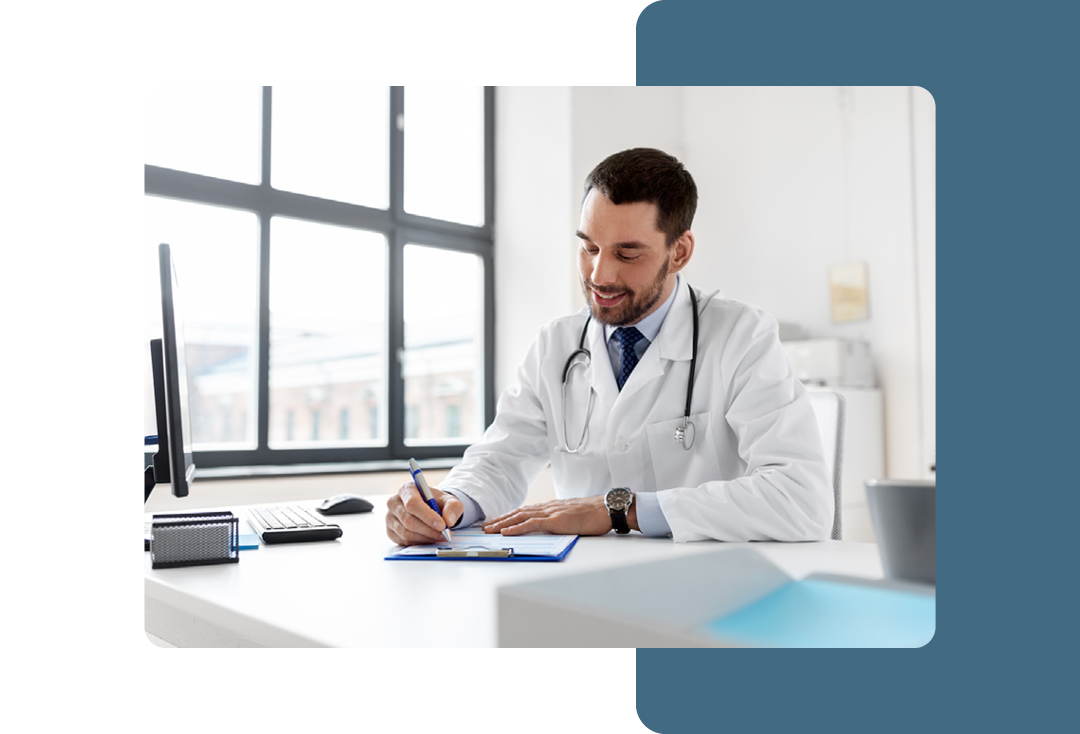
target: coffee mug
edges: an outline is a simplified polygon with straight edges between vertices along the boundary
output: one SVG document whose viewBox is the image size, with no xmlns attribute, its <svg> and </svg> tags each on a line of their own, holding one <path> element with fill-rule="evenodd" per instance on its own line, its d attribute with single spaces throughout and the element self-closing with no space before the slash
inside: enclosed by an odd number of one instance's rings
<svg viewBox="0 0 1080 734">
<path fill-rule="evenodd" d="M 935 585 L 935 480 L 894 480 L 876 479 L 866 481 L 865 485 L 871 518 L 877 541 L 885 578 Z"/>
</svg>

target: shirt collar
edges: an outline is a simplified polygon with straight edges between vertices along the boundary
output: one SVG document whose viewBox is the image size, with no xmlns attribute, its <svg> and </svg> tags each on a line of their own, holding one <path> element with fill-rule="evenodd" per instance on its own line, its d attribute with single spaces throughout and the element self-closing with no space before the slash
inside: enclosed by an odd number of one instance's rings
<svg viewBox="0 0 1080 734">
<path fill-rule="evenodd" d="M 655 340 L 672 305 L 681 283 L 681 274 L 676 274 L 676 283 L 671 294 L 660 307 L 639 322 L 633 325 L 650 343 Z M 605 341 L 609 340 L 618 326 L 605 324 Z"/>
</svg>

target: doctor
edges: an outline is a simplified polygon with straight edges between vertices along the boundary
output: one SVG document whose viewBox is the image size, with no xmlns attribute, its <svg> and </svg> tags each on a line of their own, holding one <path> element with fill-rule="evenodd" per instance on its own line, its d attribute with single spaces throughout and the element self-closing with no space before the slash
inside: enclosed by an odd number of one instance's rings
<svg viewBox="0 0 1080 734">
<path fill-rule="evenodd" d="M 433 493 L 443 515 L 427 507 L 410 480 L 389 500 L 386 524 L 390 540 L 406 545 L 439 541 L 442 528 L 482 523 L 485 532 L 512 535 L 534 532 L 587 535 L 636 531 L 681 542 L 705 539 L 805 541 L 827 539 L 833 523 L 833 502 L 814 413 L 802 385 L 794 377 L 779 343 L 776 320 L 756 307 L 693 289 L 681 274 L 696 248 L 691 225 L 697 202 L 695 181 L 676 159 L 656 149 L 634 149 L 611 155 L 587 177 L 578 233 L 580 281 L 588 306 L 576 314 L 555 320 L 541 330 L 519 369 L 517 383 L 501 394 L 494 422 Z M 521 507 L 533 481 L 550 462 L 558 500 Z"/>
</svg>

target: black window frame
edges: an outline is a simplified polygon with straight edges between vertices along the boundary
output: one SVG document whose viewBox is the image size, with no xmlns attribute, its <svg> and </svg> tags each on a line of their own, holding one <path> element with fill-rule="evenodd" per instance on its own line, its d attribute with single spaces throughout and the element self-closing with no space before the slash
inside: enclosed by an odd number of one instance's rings
<svg viewBox="0 0 1080 734">
<path fill-rule="evenodd" d="M 261 167 L 260 184 L 244 183 L 145 164 L 144 194 L 253 212 L 259 221 L 256 448 L 250 449 L 195 450 L 194 463 L 201 469 L 332 464 L 348 465 L 348 470 L 363 470 L 366 463 L 374 470 L 408 459 L 446 459 L 460 457 L 469 444 L 460 442 L 405 446 L 404 385 L 400 361 L 404 346 L 404 245 L 416 244 L 476 255 L 482 259 L 484 276 L 483 352 L 482 356 L 484 428 L 492 422 L 495 412 L 494 375 L 494 87 L 484 87 L 484 225 L 477 227 L 411 214 L 404 210 L 404 162 L 406 115 L 404 87 L 390 87 L 390 105 L 387 131 L 390 138 L 390 197 L 388 210 L 384 210 L 274 189 L 271 185 L 272 87 L 262 88 Z M 381 233 L 386 236 L 388 249 L 387 334 L 388 416 L 387 446 L 269 448 L 270 290 L 270 220 L 273 215 Z"/>
</svg>

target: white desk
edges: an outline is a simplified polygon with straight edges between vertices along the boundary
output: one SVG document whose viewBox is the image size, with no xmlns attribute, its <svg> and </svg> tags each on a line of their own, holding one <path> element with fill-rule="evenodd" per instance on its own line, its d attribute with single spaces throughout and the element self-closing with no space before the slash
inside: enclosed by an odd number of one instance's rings
<svg viewBox="0 0 1080 734">
<path fill-rule="evenodd" d="M 146 632 L 176 646 L 204 646 L 465 647 L 497 646 L 496 594 L 498 586 L 617 566 L 705 553 L 727 548 L 753 547 L 795 579 L 819 572 L 878 578 L 882 575 L 876 545 L 852 542 L 723 544 L 712 542 L 677 544 L 668 539 L 647 538 L 636 534 L 580 538 L 565 560 L 557 563 L 441 561 L 384 561 L 393 545 L 384 532 L 385 496 L 369 496 L 376 509 L 370 513 L 334 517 L 345 533 L 338 541 L 267 546 L 241 552 L 239 563 L 153 570 L 149 552 L 145 554 Z M 228 508 L 243 516 L 243 507 L 233 505 Z M 316 500 L 295 503 L 314 508 Z"/>
</svg>

